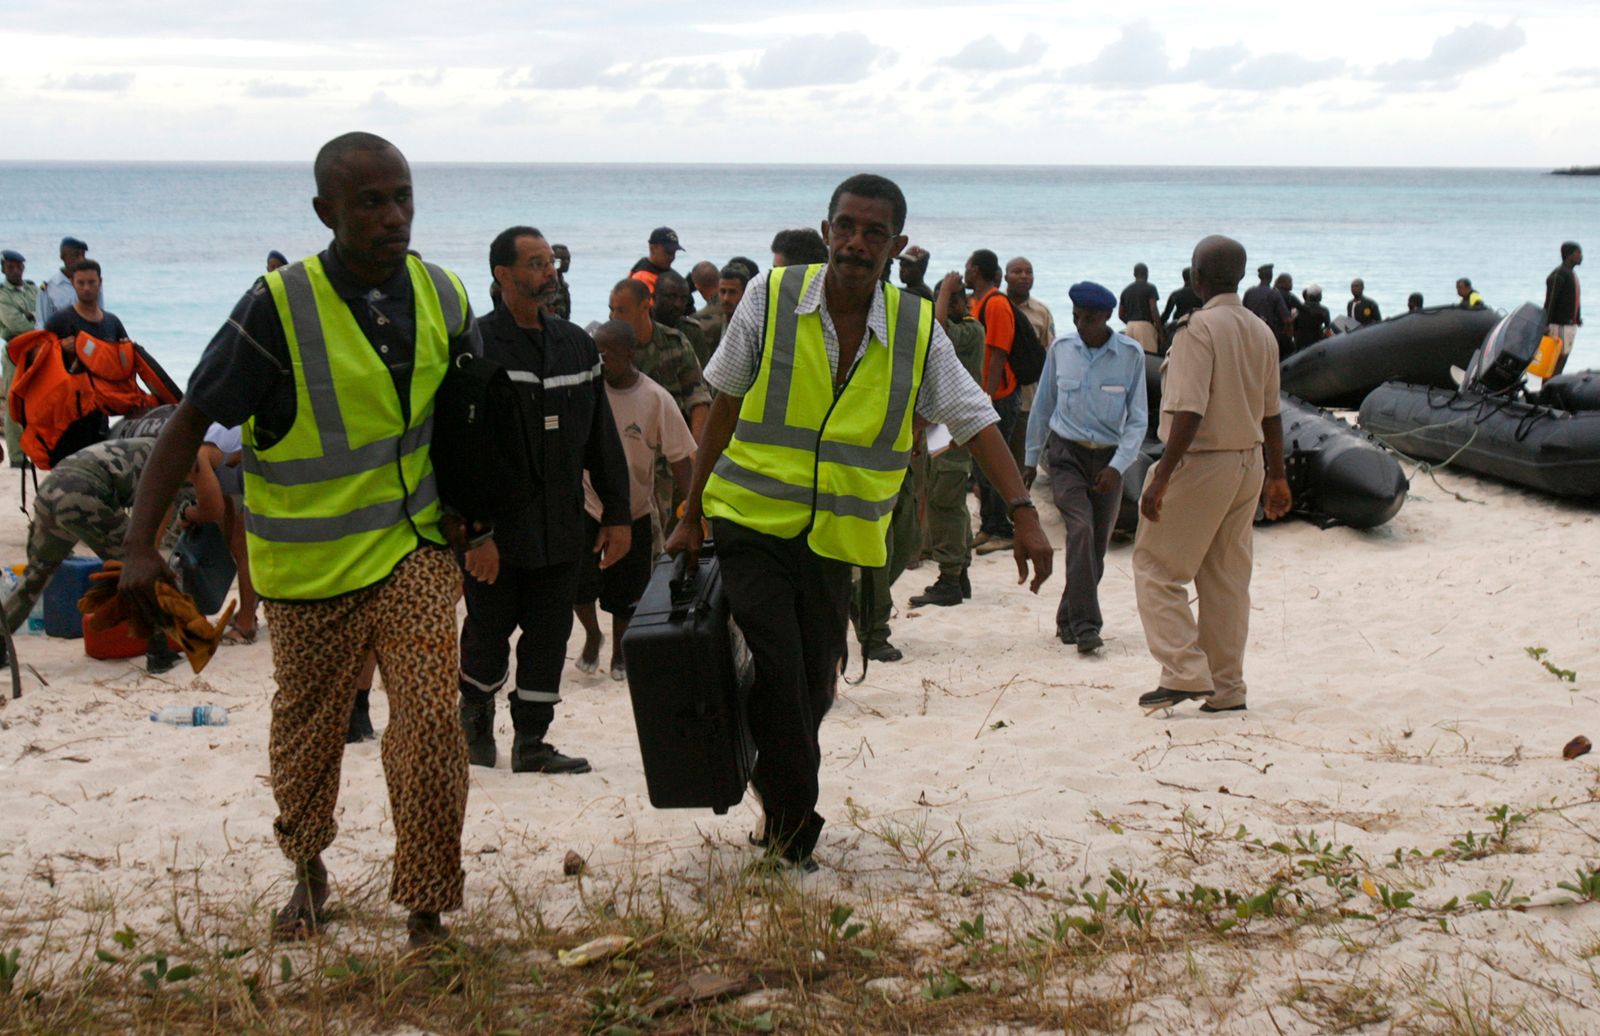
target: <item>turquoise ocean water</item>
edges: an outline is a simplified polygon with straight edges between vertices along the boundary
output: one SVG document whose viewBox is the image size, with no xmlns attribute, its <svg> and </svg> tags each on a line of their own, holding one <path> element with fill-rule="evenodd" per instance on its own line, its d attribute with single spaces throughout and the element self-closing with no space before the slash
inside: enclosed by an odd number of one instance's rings
<svg viewBox="0 0 1600 1036">
<path fill-rule="evenodd" d="M 1534 170 L 1077 167 L 876 167 L 902 184 L 909 201 L 908 235 L 934 255 L 930 276 L 959 267 L 974 248 L 1030 257 L 1037 274 L 1036 292 L 1066 323 L 1068 286 L 1088 278 L 1120 291 L 1140 260 L 1163 295 L 1175 287 L 1195 241 L 1209 233 L 1228 233 L 1246 244 L 1252 266 L 1267 260 L 1293 275 L 1297 289 L 1319 282 L 1331 311 L 1342 313 L 1351 277 L 1361 276 L 1387 316 L 1402 312 L 1407 294 L 1421 290 L 1429 304 L 1451 303 L 1455 278 L 1467 275 L 1493 308 L 1542 300 L 1544 276 L 1557 264 L 1559 243 L 1571 237 L 1600 250 L 1600 178 L 1553 177 Z M 0 164 L 0 247 L 17 248 L 29 258 L 28 276 L 41 281 L 57 266 L 56 245 L 64 233 L 84 238 L 105 268 L 109 306 L 180 382 L 275 247 L 295 259 L 324 247 L 329 237 L 312 213 L 310 164 Z M 687 247 L 677 267 L 744 254 L 767 267 L 774 231 L 819 223 L 833 186 L 856 169 L 807 166 L 428 165 L 413 168 L 418 205 L 412 247 L 461 274 L 478 309 L 487 305 L 487 244 L 500 229 L 519 222 L 535 225 L 575 254 L 570 279 L 576 320 L 604 318 L 608 289 L 642 253 L 651 227 L 670 224 Z M 1600 366 L 1599 325 L 1580 333 L 1573 367 Z"/>
</svg>

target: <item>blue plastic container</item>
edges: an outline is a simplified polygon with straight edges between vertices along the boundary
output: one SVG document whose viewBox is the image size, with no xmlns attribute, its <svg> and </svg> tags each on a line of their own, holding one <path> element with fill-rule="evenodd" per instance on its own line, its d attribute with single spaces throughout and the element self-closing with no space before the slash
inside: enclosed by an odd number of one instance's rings
<svg viewBox="0 0 1600 1036">
<path fill-rule="evenodd" d="M 68 639 L 81 639 L 83 635 L 82 616 L 77 607 L 78 601 L 90 587 L 90 577 L 103 569 L 103 563 L 95 557 L 72 556 L 65 560 L 49 582 L 43 594 L 45 631 L 49 636 Z"/>
</svg>

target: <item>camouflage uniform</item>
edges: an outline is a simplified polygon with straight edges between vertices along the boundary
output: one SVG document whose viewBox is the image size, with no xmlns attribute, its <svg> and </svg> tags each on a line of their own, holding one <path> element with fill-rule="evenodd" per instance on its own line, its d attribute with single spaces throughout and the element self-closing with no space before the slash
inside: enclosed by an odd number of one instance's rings
<svg viewBox="0 0 1600 1036">
<path fill-rule="evenodd" d="M 941 576 L 958 579 L 968 568 L 971 536 L 971 519 L 966 500 L 971 476 L 972 461 L 969 449 L 953 446 L 929 462 L 927 493 L 927 525 L 933 559 L 939 564 Z M 977 381 L 984 350 L 984 333 L 982 325 L 965 314 L 954 314 L 947 324 L 947 330 L 958 357 Z"/>
<path fill-rule="evenodd" d="M 701 366 L 687 338 L 680 332 L 660 324 L 654 324 L 652 342 L 636 347 L 635 364 L 638 370 L 665 388 L 678 404 L 684 419 L 692 428 L 691 413 L 695 407 L 710 404 L 711 396 L 703 382 Z M 675 485 L 670 468 L 662 457 L 658 457 L 656 468 L 656 490 L 658 519 L 663 534 L 669 533 L 675 521 L 674 491 Z"/>
<path fill-rule="evenodd" d="M 0 340 L 6 341 L 35 328 L 39 288 L 32 280 L 25 280 L 19 285 L 13 285 L 0 278 Z M 20 445 L 22 426 L 11 419 L 8 407 L 4 410 L 6 453 L 14 466 L 21 466 L 24 455 Z M 0 355 L 0 364 L 3 368 L 3 376 L 0 380 L 0 396 L 8 392 L 16 369 L 7 352 Z"/>
<path fill-rule="evenodd" d="M 711 347 L 702 325 L 692 318 L 686 316 L 677 323 L 676 328 L 690 345 L 691 349 L 702 367 L 710 360 Z"/>
<path fill-rule="evenodd" d="M 39 485 L 27 546 L 27 567 L 20 586 L 4 603 L 4 616 L 9 629 L 14 632 L 23 624 L 54 573 L 80 541 L 103 560 L 121 560 L 124 556 L 124 540 L 131 506 L 142 470 L 156 439 L 152 438 L 131 438 L 103 441 L 74 453 L 60 462 Z M 174 502 L 175 514 L 193 500 L 192 490 Z M 169 543 L 176 535 L 176 522 L 168 530 Z"/>
<path fill-rule="evenodd" d="M 725 320 L 718 304 L 712 303 L 692 314 L 688 319 L 698 326 L 705 344 L 705 353 L 696 353 L 703 365 L 708 362 L 718 345 L 725 327 Z"/>
<path fill-rule="evenodd" d="M 558 285 L 556 297 L 550 307 L 551 311 L 564 320 L 571 320 L 571 301 L 570 290 L 564 277 L 558 274 Z"/>
</svg>

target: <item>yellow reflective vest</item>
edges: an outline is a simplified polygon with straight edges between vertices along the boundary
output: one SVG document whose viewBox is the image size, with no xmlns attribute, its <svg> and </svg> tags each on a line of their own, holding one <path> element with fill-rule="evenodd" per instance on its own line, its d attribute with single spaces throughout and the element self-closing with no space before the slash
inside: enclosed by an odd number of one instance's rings
<svg viewBox="0 0 1600 1036">
<path fill-rule="evenodd" d="M 286 336 L 296 395 L 295 420 L 280 442 L 259 446 L 253 418 L 243 426 L 246 529 L 252 579 L 262 597 L 289 600 L 321 600 L 380 583 L 422 540 L 442 544 L 441 510 L 430 457 L 434 399 L 448 367 L 450 337 L 463 331 L 468 311 L 466 293 L 453 274 L 411 256 L 406 260 L 415 302 L 416 340 L 408 409 L 402 408 L 391 374 L 328 279 L 319 259 L 313 256 L 265 276 Z"/>
<path fill-rule="evenodd" d="M 889 339 L 885 344 L 869 336 L 843 387 L 837 390 L 826 350 L 820 314 L 794 312 L 807 286 L 825 272 L 822 266 L 784 267 L 769 271 L 765 333 L 758 375 L 743 400 L 734 434 L 703 490 L 703 512 L 782 539 L 806 533 L 809 546 L 819 555 L 868 568 L 886 564 L 886 533 L 912 451 L 914 409 L 925 367 L 933 323 L 932 303 L 887 284 L 882 285 Z"/>
</svg>

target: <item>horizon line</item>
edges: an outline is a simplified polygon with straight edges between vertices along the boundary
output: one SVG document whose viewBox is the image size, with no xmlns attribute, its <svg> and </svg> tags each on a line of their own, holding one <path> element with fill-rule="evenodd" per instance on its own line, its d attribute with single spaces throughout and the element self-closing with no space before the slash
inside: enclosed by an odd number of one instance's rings
<svg viewBox="0 0 1600 1036">
<path fill-rule="evenodd" d="M 982 169 L 1009 170 L 1122 169 L 1159 170 L 1311 170 L 1457 172 L 1532 172 L 1542 174 L 1565 173 L 1572 169 L 1598 168 L 1580 163 L 1561 167 L 1473 165 L 1464 166 L 1321 164 L 1304 165 L 1272 164 L 1187 165 L 1174 163 L 891 163 L 874 166 L 881 169 L 924 170 Z M 533 167 L 660 167 L 746 169 L 843 169 L 860 167 L 860 163 L 834 162 L 723 162 L 578 160 L 556 161 L 470 161 L 407 159 L 412 166 L 443 166 L 496 168 Z M 24 166 L 47 167 L 126 166 L 311 166 L 311 159 L 208 159 L 204 158 L 130 159 L 101 159 L 17 158 L 0 158 L 0 168 Z"/>
</svg>

